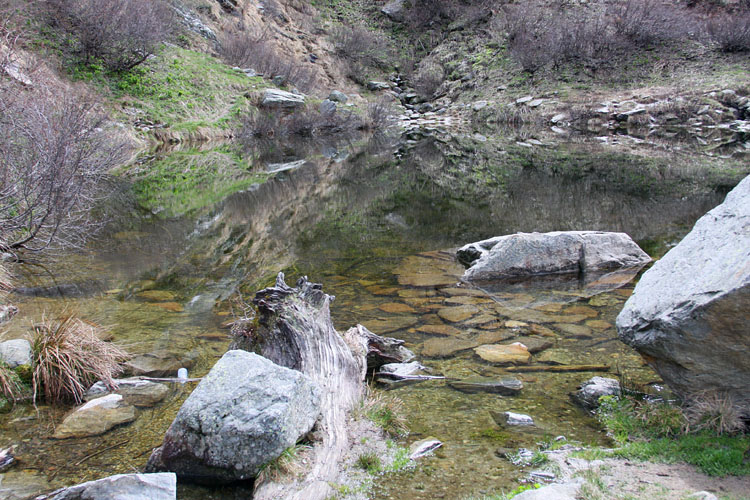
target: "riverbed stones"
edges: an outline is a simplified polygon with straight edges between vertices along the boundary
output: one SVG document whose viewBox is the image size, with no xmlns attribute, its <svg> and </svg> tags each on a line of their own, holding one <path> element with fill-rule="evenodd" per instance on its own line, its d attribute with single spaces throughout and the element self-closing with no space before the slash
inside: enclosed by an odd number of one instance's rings
<svg viewBox="0 0 750 500">
<path fill-rule="evenodd" d="M 589 339 L 593 337 L 591 328 L 583 325 L 569 324 L 558 324 L 560 323 L 554 325 L 555 328 L 562 333 L 565 337 L 569 338 L 582 339 Z"/>
<path fill-rule="evenodd" d="M 699 219 L 689 234 L 643 275 L 618 317 L 616 323 L 620 339 L 636 349 L 674 391 L 683 398 L 705 391 L 719 392 L 733 402 L 741 412 L 748 412 L 750 407 L 750 313 L 750 193 L 750 176 L 739 183 L 727 196 L 724 202 Z"/>
<path fill-rule="evenodd" d="M 176 500 L 177 496 L 176 484 L 177 480 L 175 473 L 164 472 L 162 473 L 138 474 L 125 474 L 115 475 L 104 478 L 57 490 L 55 492 L 37 497 L 36 500 L 87 500 L 96 499 L 119 500 Z"/>
<path fill-rule="evenodd" d="M 467 393 L 494 393 L 502 395 L 511 396 L 519 393 L 523 388 L 523 384 L 519 379 L 511 378 L 498 379 L 486 377 L 473 377 L 461 380 L 453 380 L 448 382 L 449 386 L 459 391 Z"/>
<path fill-rule="evenodd" d="M 32 349 L 29 341 L 25 339 L 13 339 L 0 343 L 0 360 L 13 369 L 18 366 L 31 364 L 32 358 Z"/>
<path fill-rule="evenodd" d="M 401 303 L 397 303 L 393 302 L 395 303 L 391 303 L 381 304 L 378 308 L 382 311 L 388 313 L 414 313 L 415 311 L 412 307 L 406 304 Z"/>
<path fill-rule="evenodd" d="M 166 434 L 163 445 L 149 459 L 148 470 L 169 470 L 177 473 L 178 477 L 194 481 L 214 484 L 255 478 L 264 464 L 276 458 L 287 448 L 298 442 L 300 438 L 309 432 L 321 411 L 321 391 L 311 379 L 300 372 L 279 366 L 256 354 L 239 350 L 229 350 L 215 365 L 186 400 Z"/>
<path fill-rule="evenodd" d="M 599 398 L 603 396 L 615 395 L 619 395 L 621 391 L 620 384 L 617 379 L 595 376 L 590 379 L 579 386 L 578 390 L 570 394 L 572 400 L 587 410 L 595 410 L 599 405 Z"/>
<path fill-rule="evenodd" d="M 146 291 L 137 292 L 136 296 L 144 300 L 151 302 L 169 302 L 175 300 L 175 294 L 172 292 L 164 290 L 146 290 Z"/>
<path fill-rule="evenodd" d="M 451 356 L 459 352 L 474 348 L 478 346 L 479 342 L 475 340 L 456 338 L 434 338 L 426 341 L 422 344 L 422 355 L 426 357 L 435 358 L 442 358 Z"/>
<path fill-rule="evenodd" d="M 519 233 L 497 237 L 466 245 L 457 251 L 457 259 L 470 267 L 464 272 L 462 280 L 477 281 L 547 274 L 574 273 L 609 270 L 622 267 L 632 267 L 643 266 L 651 260 L 626 233 L 617 233 L 593 231 L 568 231 L 566 232 L 534 233 Z"/>
<path fill-rule="evenodd" d="M 458 335 L 462 332 L 453 326 L 442 324 L 438 325 L 431 324 L 427 325 L 423 325 L 417 328 L 417 331 L 434 335 L 449 336 L 454 336 Z"/>
<path fill-rule="evenodd" d="M 152 381 L 135 378 L 127 378 L 115 380 L 115 389 L 110 389 L 101 381 L 94 384 L 84 395 L 84 399 L 88 401 L 111 393 L 119 394 L 124 398 L 125 402 L 138 407 L 149 407 L 153 406 L 164 399 L 169 393 L 169 388 L 164 384 Z"/>
<path fill-rule="evenodd" d="M 479 312 L 478 308 L 472 305 L 463 305 L 461 306 L 451 306 L 442 308 L 436 313 L 444 320 L 453 323 L 461 322 L 470 318 Z"/>
<path fill-rule="evenodd" d="M 261 106 L 270 108 L 291 109 L 303 107 L 305 103 L 305 96 L 303 95 L 285 91 L 279 89 L 269 88 L 264 91 L 261 100 Z"/>
<path fill-rule="evenodd" d="M 103 434 L 113 427 L 136 420 L 135 407 L 125 402 L 122 395 L 116 394 L 110 394 L 89 401 L 66 416 L 62 423 L 58 425 L 52 437 L 56 439 L 79 438 Z"/>
<path fill-rule="evenodd" d="M 515 343 L 511 344 L 500 344 L 482 345 L 474 349 L 477 355 L 484 360 L 496 364 L 525 364 L 530 361 L 531 355 L 526 346 L 520 343 Z"/>
<path fill-rule="evenodd" d="M 188 353 L 181 355 L 161 350 L 136 356 L 122 365 L 128 374 L 136 376 L 166 377 L 171 376 L 175 376 L 178 370 L 183 367 L 190 368 L 194 365 L 195 353 Z"/>
</svg>

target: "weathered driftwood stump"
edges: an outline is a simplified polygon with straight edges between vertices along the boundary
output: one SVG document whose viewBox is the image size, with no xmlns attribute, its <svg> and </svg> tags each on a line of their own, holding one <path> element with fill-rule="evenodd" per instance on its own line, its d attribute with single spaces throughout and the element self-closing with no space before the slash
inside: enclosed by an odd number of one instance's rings
<svg viewBox="0 0 750 500">
<path fill-rule="evenodd" d="M 287 483 L 265 482 L 256 484 L 254 499 L 267 500 L 275 499 L 322 500 L 333 494 L 330 484 L 336 482 L 344 455 L 356 436 L 350 436 L 347 424 L 347 414 L 364 396 L 368 359 L 370 371 L 386 362 L 402 362 L 413 356 L 398 340 L 379 337 L 360 325 L 341 335 L 335 330 L 331 320 L 329 304 L 335 298 L 324 293 L 320 284 L 314 284 L 302 277 L 293 289 L 285 283 L 283 273 L 279 273 L 275 286 L 259 291 L 253 301 L 258 310 L 257 326 L 235 340 L 231 348 L 256 352 L 279 365 L 302 372 L 314 380 L 322 390 L 322 414 L 316 426 L 317 439 L 313 446 L 310 463 L 303 478 Z"/>
</svg>

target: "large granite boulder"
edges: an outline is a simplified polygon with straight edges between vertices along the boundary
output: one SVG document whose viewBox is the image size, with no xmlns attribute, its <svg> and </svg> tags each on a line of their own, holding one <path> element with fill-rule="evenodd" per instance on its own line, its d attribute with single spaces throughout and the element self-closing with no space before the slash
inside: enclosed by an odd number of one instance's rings
<svg viewBox="0 0 750 500">
<path fill-rule="evenodd" d="M 519 233 L 497 237 L 466 245 L 457 251 L 457 259 L 469 267 L 462 276 L 465 281 L 478 281 L 548 274 L 576 273 L 597 271 L 601 272 L 626 267 L 643 266 L 652 259 L 625 233 L 590 231 L 567 231 L 544 233 Z"/>
<path fill-rule="evenodd" d="M 256 354 L 239 350 L 229 350 L 216 364 L 185 401 L 167 432 L 162 446 L 156 450 L 149 460 L 148 470 L 167 470 L 175 472 L 182 479 L 213 484 L 254 478 L 264 464 L 276 458 L 311 430 L 321 411 L 320 389 L 310 378 L 298 371 L 282 367 Z"/>
<path fill-rule="evenodd" d="M 155 473 L 151 474 L 125 474 L 115 475 L 104 478 L 57 490 L 47 495 L 39 496 L 36 500 L 85 500 L 96 499 L 119 500 L 176 500 L 176 475 L 172 473 Z"/>
<path fill-rule="evenodd" d="M 709 390 L 727 394 L 742 406 L 750 405 L 750 274 L 750 177 L 746 177 L 727 197 L 725 201 L 698 220 L 690 233 L 644 274 L 617 319 L 617 328 L 621 340 L 635 348 L 677 394 L 685 396 Z"/>
</svg>

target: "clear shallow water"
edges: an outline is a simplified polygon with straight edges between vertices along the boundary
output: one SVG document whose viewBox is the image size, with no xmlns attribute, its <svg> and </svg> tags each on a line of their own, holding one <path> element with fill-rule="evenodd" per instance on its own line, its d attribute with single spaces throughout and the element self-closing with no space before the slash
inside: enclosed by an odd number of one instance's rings
<svg viewBox="0 0 750 500">
<path fill-rule="evenodd" d="M 291 281 L 306 274 L 336 297 L 332 308 L 334 323 L 340 330 L 361 322 L 376 333 L 405 339 L 423 363 L 449 377 L 502 376 L 505 370 L 482 361 L 468 348 L 440 358 L 424 354 L 433 335 L 422 331 L 425 325 L 448 324 L 460 332 L 437 341 L 475 342 L 483 334 L 502 335 L 508 341 L 526 335 L 534 324 L 551 329 L 550 348 L 536 356 L 572 363 L 605 363 L 643 384 L 656 379 L 633 352 L 615 340 L 614 320 L 633 284 L 591 297 L 575 283 L 551 289 L 534 282 L 497 285 L 473 303 L 455 289 L 461 269 L 443 250 L 491 236 L 519 231 L 590 229 L 626 231 L 656 255 L 684 235 L 698 217 L 721 201 L 723 194 L 707 189 L 658 189 L 639 178 L 639 188 L 603 174 L 611 170 L 635 168 L 631 163 L 619 165 L 608 155 L 587 160 L 603 168 L 565 174 L 538 167 L 507 168 L 505 158 L 487 171 L 502 176 L 490 186 L 476 181 L 477 172 L 457 170 L 452 181 L 438 175 L 454 165 L 442 146 L 428 141 L 401 152 L 398 160 L 392 148 L 351 148 L 346 161 L 312 153 L 309 162 L 188 218 L 176 220 L 133 220 L 111 229 L 87 256 L 68 256 L 46 269 L 31 266 L 18 270 L 20 282 L 48 291 L 51 286 L 75 284 L 75 291 L 62 297 L 14 296 L 21 312 L 7 327 L 7 337 L 21 337 L 44 310 L 50 317 L 67 309 L 110 328 L 111 335 L 137 355 L 156 351 L 171 354 L 190 366 L 191 375 L 201 376 L 225 352 L 229 339 L 223 324 L 240 308 L 235 291 L 247 298 L 283 269 Z M 376 481 L 373 498 L 460 498 L 482 492 L 511 488 L 522 473 L 494 453 L 499 447 L 530 446 L 547 436 L 563 435 L 582 442 L 602 443 L 606 440 L 591 418 L 569 403 L 567 394 L 592 373 L 559 374 L 536 372 L 516 375 L 526 385 L 521 394 L 511 399 L 489 394 L 463 394 L 437 381 L 393 390 L 404 403 L 411 433 L 405 443 L 430 435 L 441 439 L 446 445 L 413 472 L 388 475 Z M 137 421 L 99 437 L 61 441 L 48 438 L 65 409 L 19 407 L 0 417 L 0 446 L 17 443 L 21 465 L 5 476 L 4 484 L 19 481 L 53 487 L 143 468 L 152 447 L 157 446 L 191 386 L 175 386 L 168 401 L 152 409 L 141 410 Z M 499 431 L 488 411 L 528 412 L 539 423 L 539 431 Z M 182 488 L 181 498 L 247 498 L 247 491 Z M 459 305 L 475 307 L 468 317 L 454 323 L 440 318 L 440 310 Z M 413 279 L 418 273 L 441 277 L 426 284 Z M 662 170 L 650 182 L 658 186 L 665 175 Z M 506 327 L 508 320 L 522 321 L 526 326 Z M 143 291 L 168 292 L 155 299 Z"/>
</svg>

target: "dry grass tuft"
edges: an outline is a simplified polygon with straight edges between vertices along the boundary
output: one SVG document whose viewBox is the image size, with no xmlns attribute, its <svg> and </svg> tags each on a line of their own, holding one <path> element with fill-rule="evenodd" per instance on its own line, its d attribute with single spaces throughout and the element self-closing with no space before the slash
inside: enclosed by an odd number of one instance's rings
<svg viewBox="0 0 750 500">
<path fill-rule="evenodd" d="M 403 413 L 403 402 L 398 397 L 381 392 L 376 392 L 372 390 L 368 390 L 368 392 L 358 408 L 354 409 L 354 417 L 359 418 L 363 417 L 367 418 L 380 427 L 389 434 L 393 436 L 401 436 L 408 433 L 408 428 L 406 420 Z"/>
<path fill-rule="evenodd" d="M 120 362 L 127 359 L 128 355 L 123 349 L 111 343 L 101 340 L 98 335 L 100 328 L 76 318 L 72 314 L 55 321 L 43 318 L 41 323 L 33 326 L 32 350 L 33 354 L 32 363 L 34 368 L 32 380 L 34 398 L 43 391 L 46 401 L 53 403 L 67 401 L 81 402 L 84 393 L 96 381 L 100 380 L 112 387 L 114 377 L 121 372 Z"/>
<path fill-rule="evenodd" d="M 300 476 L 305 471 L 305 459 L 312 449 L 311 445 L 297 444 L 284 450 L 279 457 L 263 465 L 257 477 L 256 482 L 261 483 L 268 481 L 277 482 L 285 478 L 290 479 Z"/>
<path fill-rule="evenodd" d="M 0 395 L 14 402 L 20 397 L 23 390 L 21 382 L 17 374 L 9 366 L 4 363 L 0 362 Z"/>
<path fill-rule="evenodd" d="M 683 413 L 687 421 L 687 432 L 698 432 L 704 430 L 708 430 L 720 435 L 725 434 L 732 434 L 742 431 L 745 427 L 744 418 L 747 418 L 747 409 L 739 408 L 735 401 L 728 395 L 715 392 L 704 392 L 693 395 L 686 401 L 683 407 Z"/>
</svg>

